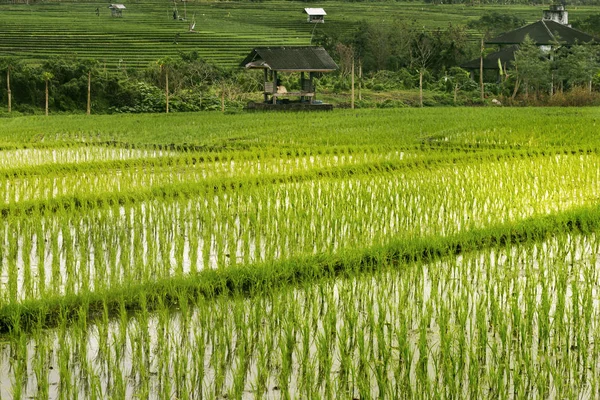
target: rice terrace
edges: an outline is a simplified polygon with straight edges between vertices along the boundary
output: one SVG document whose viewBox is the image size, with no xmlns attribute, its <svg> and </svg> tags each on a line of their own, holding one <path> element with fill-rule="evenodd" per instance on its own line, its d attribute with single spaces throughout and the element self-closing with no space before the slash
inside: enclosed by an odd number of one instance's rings
<svg viewBox="0 0 600 400">
<path fill-rule="evenodd" d="M 491 69 L 492 82 L 478 82 L 463 71 L 412 60 L 378 69 L 364 57 L 363 99 L 354 102 L 343 56 L 362 39 L 327 47 L 327 39 L 371 29 L 400 8 L 427 32 L 448 25 L 474 21 L 500 5 L 386 2 L 160 2 L 139 0 L 119 6 L 87 2 L 3 2 L 0 45 L 0 75 L 9 75 L 0 90 L 0 275 L 0 399 L 575 399 L 600 399 L 600 109 L 597 103 L 600 77 L 597 53 L 592 74 L 578 74 L 556 61 L 550 84 Z M 263 101 L 274 109 L 284 102 L 277 71 L 268 71 L 265 60 L 253 58 L 247 64 L 265 71 L 240 71 L 243 58 L 266 46 L 310 46 L 316 37 L 337 63 L 328 76 L 307 68 L 299 78 L 281 72 L 284 85 L 300 87 L 301 104 L 331 100 L 331 112 L 245 111 L 244 100 Z M 179 58 L 180 73 L 201 66 L 212 78 L 190 87 L 173 66 L 170 86 L 164 57 Z M 540 18 L 540 6 L 513 4 L 513 21 L 530 23 Z M 477 33 L 465 42 L 464 60 L 491 55 L 478 50 L 486 38 Z M 307 6 L 327 8 L 324 24 L 308 25 L 300 10 Z M 106 97 L 85 103 L 89 81 L 102 79 Z M 56 57 L 56 65 L 77 75 L 72 81 L 59 82 L 58 72 L 41 74 Z M 110 92 L 125 96 L 133 86 L 149 97 L 129 96 L 132 103 L 116 106 Z M 581 23 L 596 12 L 592 3 L 570 8 Z M 570 61 L 594 44 L 579 44 L 559 55 Z M 232 83 L 249 88 L 240 98 L 227 98 Z M 525 48 L 536 48 L 526 39 L 515 52 L 517 64 Z M 89 70 L 78 68 L 93 58 L 98 62 Z M 493 106 L 492 98 L 517 106 Z M 572 107 L 554 107 L 557 97 Z M 186 99 L 203 105 L 186 109 Z M 539 52 L 531 59 L 546 65 Z"/>
<path fill-rule="evenodd" d="M 600 176 L 598 109 L 433 109 L 336 111 L 332 113 L 222 115 L 218 113 L 156 115 L 23 117 L 2 120 L 2 195 L 0 355 L 1 397 L 103 398 L 340 397 L 596 397 L 598 393 L 598 250 Z"/>
</svg>

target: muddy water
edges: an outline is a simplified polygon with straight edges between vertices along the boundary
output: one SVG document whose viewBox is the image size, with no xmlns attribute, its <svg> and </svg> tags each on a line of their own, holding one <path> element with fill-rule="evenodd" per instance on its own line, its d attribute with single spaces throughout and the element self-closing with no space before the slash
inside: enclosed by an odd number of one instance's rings
<svg viewBox="0 0 600 400">
<path fill-rule="evenodd" d="M 477 168 L 470 166 L 448 166 L 432 172 L 402 172 L 364 177 L 350 177 L 344 180 L 326 179 L 206 195 L 179 202 L 153 200 L 117 209 L 92 210 L 84 214 L 62 214 L 11 219 L 0 226 L 0 297 L 5 301 L 99 289 L 132 280 L 145 280 L 184 274 L 205 269 L 280 259 L 296 255 L 334 252 L 341 249 L 385 243 L 394 238 L 403 238 L 450 235 L 470 229 L 498 224 L 593 203 L 600 194 L 599 168 L 594 169 L 596 157 L 561 157 L 547 158 L 541 167 L 530 160 L 486 164 Z"/>
<path fill-rule="evenodd" d="M 160 157 L 173 155 L 176 153 L 159 150 L 132 149 L 116 148 L 111 148 L 99 146 L 87 146 L 85 147 L 78 147 L 47 149 L 28 149 L 6 150 L 0 151 L 0 169 L 15 168 L 27 166 L 39 166 L 51 164 L 57 164 L 78 163 L 94 161 L 126 160 L 130 159 L 154 157 Z"/>
<path fill-rule="evenodd" d="M 452 391 L 456 397 L 482 397 L 502 390 L 510 399 L 526 391 L 534 397 L 562 398 L 567 391 L 577 397 L 594 398 L 599 380 L 599 327 L 600 241 L 594 236 L 562 236 L 542 243 L 486 251 L 424 265 L 384 266 L 377 273 L 315 284 L 307 287 L 282 289 L 253 298 L 220 298 L 209 302 L 201 299 L 180 309 L 122 316 L 109 322 L 83 325 L 75 320 L 74 325 L 0 343 L 0 397 L 10 397 L 19 386 L 27 396 L 40 396 L 39 387 L 47 387 L 49 398 L 141 396 L 151 398 L 180 397 L 183 392 L 194 398 L 256 397 L 281 398 L 283 390 L 295 397 L 394 397 L 409 390 L 432 394 L 437 390 Z"/>
</svg>

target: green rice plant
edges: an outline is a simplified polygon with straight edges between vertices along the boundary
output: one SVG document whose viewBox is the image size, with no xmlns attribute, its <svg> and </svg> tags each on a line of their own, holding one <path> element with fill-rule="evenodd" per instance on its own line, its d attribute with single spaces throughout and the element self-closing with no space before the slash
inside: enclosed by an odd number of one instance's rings
<svg viewBox="0 0 600 400">
<path fill-rule="evenodd" d="M 151 150 L 154 142 L 142 133 L 123 132 L 123 149 L 96 143 L 72 145 L 75 133 L 60 134 L 51 124 L 47 127 L 52 143 L 36 143 L 36 137 L 12 126 L 1 139 L 43 150 L 11 154 L 16 163 L 0 167 L 3 206 L 0 245 L 0 331 L 11 332 L 9 343 L 0 342 L 0 372 L 14 383 L 0 397 L 51 396 L 55 378 L 59 397 L 124 397 L 154 393 L 168 397 L 262 396 L 267 397 L 539 397 L 598 397 L 597 293 L 598 167 L 595 133 L 579 123 L 573 129 L 588 138 L 567 138 L 551 127 L 546 137 L 528 144 L 527 125 L 516 110 L 511 123 L 507 111 L 457 111 L 474 126 L 467 129 L 452 121 L 424 122 L 442 111 L 425 110 L 408 115 L 373 112 L 333 115 L 339 137 L 290 136 L 292 123 L 303 123 L 307 117 L 291 116 L 272 137 L 259 136 L 244 151 L 217 149 L 213 152 L 177 146 L 183 136 L 174 135 L 171 150 Z M 411 116 L 424 119 L 423 129 L 448 137 L 442 142 L 404 130 L 381 129 L 382 124 L 396 125 Z M 548 110 L 549 124 L 575 120 L 575 115 Z M 223 139 L 231 136 L 222 117 L 208 117 Z M 485 120 L 498 116 L 498 129 L 484 132 Z M 202 127 L 195 146 L 211 145 Z M 62 159 L 50 166 L 47 157 L 55 148 Z M 379 121 L 372 137 L 365 137 L 364 128 Z M 34 132 L 37 123 L 34 119 L 22 123 Z M 326 129 L 333 122 L 314 116 Z M 362 132 L 344 120 L 354 117 Z M 186 131 L 177 115 L 172 124 Z M 75 118 L 90 133 L 89 122 Z M 96 118 L 95 123 L 109 123 L 111 118 Z M 103 140 L 81 133 L 90 142 Z M 239 124 L 254 120 L 240 116 Z M 156 125 L 163 119 L 148 116 Z"/>
</svg>

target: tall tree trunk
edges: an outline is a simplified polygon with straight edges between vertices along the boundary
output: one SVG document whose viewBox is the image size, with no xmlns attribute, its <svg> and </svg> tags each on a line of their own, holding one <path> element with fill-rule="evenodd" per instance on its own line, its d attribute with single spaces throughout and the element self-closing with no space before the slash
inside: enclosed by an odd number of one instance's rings
<svg viewBox="0 0 600 400">
<path fill-rule="evenodd" d="M 420 68 L 419 71 L 419 103 L 420 107 L 423 107 L 423 68 Z"/>
<path fill-rule="evenodd" d="M 8 66 L 7 71 L 7 86 L 8 104 L 8 113 L 11 113 L 11 98 L 10 79 L 10 66 Z"/>
<path fill-rule="evenodd" d="M 221 90 L 221 112 L 224 112 L 225 110 L 225 89 L 224 85 L 222 85 Z"/>
<path fill-rule="evenodd" d="M 88 82 L 87 101 L 87 115 L 90 115 L 91 113 L 91 71 L 88 71 Z"/>
<path fill-rule="evenodd" d="M 481 101 L 484 101 L 485 95 L 484 91 L 483 72 L 483 64 L 484 44 L 484 39 L 482 35 L 481 41 L 481 45 L 480 64 L 480 75 L 479 79 L 480 83 L 480 93 Z"/>
<path fill-rule="evenodd" d="M 459 88 L 459 84 L 457 83 L 455 83 L 454 92 L 454 105 L 456 105 L 457 101 L 457 97 Z"/>
<path fill-rule="evenodd" d="M 46 78 L 45 83 L 45 115 L 48 116 L 49 100 L 49 85 L 48 78 Z"/>
<path fill-rule="evenodd" d="M 519 87 L 520 83 L 520 79 L 518 78 L 517 78 L 513 92 L 512 97 L 513 101 L 514 100 L 518 92 Z"/>
<path fill-rule="evenodd" d="M 169 113 L 169 85 L 168 72 L 168 68 L 165 68 L 165 72 L 166 86 L 165 90 L 166 94 L 166 113 Z"/>
<path fill-rule="evenodd" d="M 362 98 L 362 92 L 361 94 L 362 86 L 362 80 L 363 76 L 362 71 L 362 60 L 359 60 L 359 77 L 358 94 L 358 98 L 361 102 Z"/>
<path fill-rule="evenodd" d="M 355 97 L 355 70 L 354 57 L 352 58 L 351 73 L 351 109 L 355 109 L 355 101 L 354 103 Z"/>
</svg>

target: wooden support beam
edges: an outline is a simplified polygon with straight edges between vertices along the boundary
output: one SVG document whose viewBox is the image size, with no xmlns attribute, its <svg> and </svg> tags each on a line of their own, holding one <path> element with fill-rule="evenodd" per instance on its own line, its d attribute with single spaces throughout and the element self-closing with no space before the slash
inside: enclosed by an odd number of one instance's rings
<svg viewBox="0 0 600 400">
<path fill-rule="evenodd" d="M 264 84 L 265 82 L 265 85 L 268 80 L 268 71 L 265 67 L 264 72 Z M 265 89 L 263 86 L 264 96 L 264 102 L 266 103 L 268 100 L 268 95 L 264 89 Z"/>
<path fill-rule="evenodd" d="M 273 81 L 274 85 L 273 90 L 274 88 L 274 93 L 277 93 L 278 89 L 277 75 L 277 71 L 273 71 Z M 273 104 L 276 104 L 276 96 L 271 96 L 273 97 L 273 101 L 272 99 Z"/>
<path fill-rule="evenodd" d="M 301 85 L 300 92 L 304 92 L 305 90 L 304 85 L 305 79 L 305 75 L 303 71 L 301 72 L 300 87 Z M 301 102 L 305 101 L 304 100 L 304 96 L 301 96 L 300 99 Z"/>
</svg>

